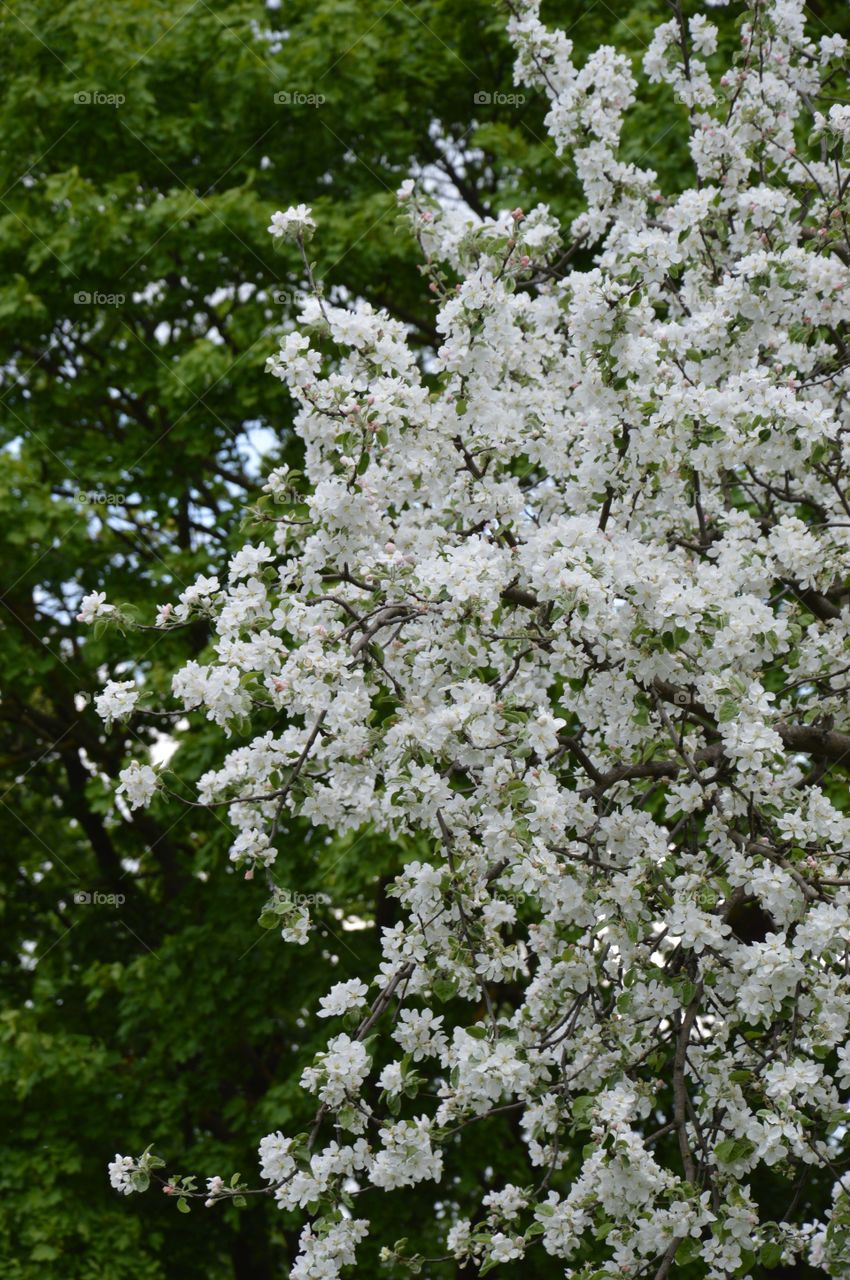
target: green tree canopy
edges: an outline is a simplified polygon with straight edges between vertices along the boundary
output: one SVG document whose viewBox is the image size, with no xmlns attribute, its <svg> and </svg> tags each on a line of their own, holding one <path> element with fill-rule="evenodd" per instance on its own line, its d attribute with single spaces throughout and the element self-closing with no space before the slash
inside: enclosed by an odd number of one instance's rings
<svg viewBox="0 0 850 1280">
<path fill-rule="evenodd" d="M 413 243 L 396 220 L 394 188 L 417 165 L 444 194 L 481 212 L 515 203 L 520 189 L 552 204 L 567 221 L 578 200 L 575 178 L 545 140 L 542 100 L 516 101 L 502 12 L 487 0 L 324 0 L 286 5 L 111 1 L 103 7 L 23 0 L 0 9 L 2 89 L 0 101 L 0 431 L 5 463 L 0 481 L 0 672 L 0 830 L 4 852 L 0 1069 L 3 1133 L 0 1251 L 9 1280 L 183 1277 L 256 1280 L 282 1273 L 295 1226 L 265 1203 L 198 1222 L 148 1201 L 131 1212 L 110 1193 L 104 1170 L 118 1143 L 142 1145 L 152 1133 L 190 1167 L 255 1168 L 255 1134 L 286 1125 L 299 1102 L 298 1074 L 319 1043 L 302 1016 L 326 987 L 327 968 L 345 969 L 375 947 L 375 925 L 394 919 L 385 886 L 404 853 L 372 840 L 329 843 L 293 829 L 286 875 L 327 892 L 325 949 L 307 964 L 256 926 L 263 890 L 243 884 L 225 864 L 230 833 L 220 815 L 164 804 L 150 814 L 121 815 L 107 784 L 127 754 L 166 749 L 159 736 L 174 726 L 140 716 L 109 737 L 86 701 L 109 671 L 138 670 L 161 693 L 177 652 L 198 656 L 208 643 L 203 626 L 169 639 L 165 666 L 159 634 L 83 636 L 74 616 L 82 593 L 100 589 L 143 610 L 225 563 L 263 466 L 295 456 L 287 394 L 263 369 L 305 281 L 293 248 L 277 255 L 265 230 L 273 210 L 302 200 L 314 205 L 323 225 L 317 272 L 331 294 L 347 289 L 405 320 L 425 358 L 437 338 Z M 559 0 L 548 13 L 588 49 L 608 37 L 639 57 L 660 7 L 638 0 L 614 12 L 602 1 L 576 7 Z M 632 157 L 675 171 L 687 158 L 666 149 L 665 100 L 659 89 L 632 125 Z M 506 1121 L 504 1148 L 458 1174 L 459 1183 L 509 1171 L 517 1136 Z M 179 749 L 181 776 L 196 778 L 218 758 L 214 737 Z M 417 1193 L 395 1207 L 399 1236 L 417 1216 Z M 834 30 L 847 22 L 834 3 L 815 16 Z"/>
</svg>

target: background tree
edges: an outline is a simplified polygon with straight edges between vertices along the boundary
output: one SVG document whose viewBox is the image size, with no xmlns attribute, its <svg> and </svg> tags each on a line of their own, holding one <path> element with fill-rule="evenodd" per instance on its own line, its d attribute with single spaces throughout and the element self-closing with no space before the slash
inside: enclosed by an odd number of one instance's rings
<svg viewBox="0 0 850 1280">
<path fill-rule="evenodd" d="M 98 588 L 148 609 L 202 572 L 219 570 L 239 539 L 240 503 L 253 495 L 260 462 L 297 457 L 287 396 L 262 371 L 304 275 L 294 249 L 275 257 L 264 228 L 274 207 L 305 200 L 322 212 L 318 271 L 333 297 L 338 284 L 405 320 L 423 357 L 434 345 L 433 312 L 425 298 L 412 239 L 398 230 L 391 193 L 416 160 L 444 193 L 481 213 L 531 197 L 546 199 L 566 218 L 578 207 L 578 185 L 545 138 L 542 97 L 502 103 L 513 91 L 502 15 L 488 4 L 369 4 L 361 0 L 274 10 L 257 5 L 65 5 L 23 3 L 2 12 L 3 126 L 0 138 L 0 429 L 6 453 L 0 495 L 2 703 L 0 707 L 0 827 L 4 851 L 2 1056 L 4 1149 L 0 1241 L 9 1276 L 26 1280 L 55 1264 L 69 1280 L 96 1275 L 265 1277 L 291 1249 L 294 1224 L 261 1206 L 211 1222 L 206 1233 L 150 1204 L 141 1221 L 111 1199 L 101 1175 L 117 1134 L 157 1137 L 193 1165 L 253 1168 L 256 1132 L 286 1124 L 300 1062 L 316 1048 L 297 1023 L 328 982 L 285 956 L 256 929 L 257 898 L 223 869 L 230 832 L 219 818 L 174 807 L 124 821 L 104 786 L 127 751 L 143 753 L 168 726 L 137 717 L 110 739 L 78 693 L 97 689 L 103 668 L 145 671 L 151 688 L 166 688 L 158 636 L 81 638 L 73 617 L 82 592 Z M 394 905 L 382 892 L 400 856 L 378 841 L 327 846 L 294 828 L 290 853 L 296 867 L 324 859 L 329 893 L 358 921 L 392 920 Z M 636 55 L 650 37 L 656 7 L 640 2 L 614 17 L 604 5 L 550 8 L 582 48 L 609 37 Z M 673 173 L 683 157 L 670 143 L 660 88 L 646 100 L 627 140 L 629 154 Z M 374 946 L 374 929 L 346 929 L 328 913 L 329 948 L 343 966 Z M 180 754 L 180 774 L 191 781 L 219 758 L 217 741 L 202 736 Z M 186 656 L 204 654 L 206 630 L 202 623 L 181 637 Z M 122 896 L 121 906 L 73 903 L 74 892 Z M 820 15 L 833 28 L 844 20 L 834 5 Z M 300 102 L 298 94 L 325 97 L 320 107 Z M 511 1130 L 507 1125 L 503 1161 L 511 1163 Z"/>
</svg>

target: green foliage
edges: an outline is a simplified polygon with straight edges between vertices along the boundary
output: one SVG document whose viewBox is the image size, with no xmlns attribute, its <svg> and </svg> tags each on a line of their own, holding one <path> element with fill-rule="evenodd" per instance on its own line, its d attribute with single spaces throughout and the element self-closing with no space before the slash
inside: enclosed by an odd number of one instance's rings
<svg viewBox="0 0 850 1280">
<path fill-rule="evenodd" d="M 126 821 L 105 784 L 128 754 L 144 755 L 170 726 L 141 716 L 108 736 L 87 701 L 118 662 L 141 673 L 160 696 L 179 657 L 200 656 L 209 640 L 201 625 L 175 634 L 85 634 L 73 616 L 82 593 L 96 589 L 137 607 L 144 620 L 199 572 L 216 571 L 241 539 L 237 506 L 255 491 L 260 467 L 295 455 L 286 393 L 263 369 L 304 281 L 293 246 L 277 254 L 265 229 L 273 210 L 302 201 L 314 204 L 322 227 L 317 270 L 328 292 L 345 287 L 406 320 L 424 353 L 434 344 L 433 314 L 409 236 L 398 231 L 393 193 L 416 158 L 481 213 L 520 201 L 548 200 L 568 222 L 578 205 L 573 173 L 543 139 L 544 102 L 476 104 L 475 93 L 510 93 L 512 61 L 501 12 L 487 0 L 433 0 L 387 6 L 379 0 L 312 0 L 269 11 L 256 1 L 187 5 L 169 0 L 111 0 L 105 6 L 25 0 L 0 10 L 0 368 L 0 444 L 0 559 L 5 567 L 0 616 L 0 838 L 2 842 L 0 1078 L 0 1244 L 4 1280 L 203 1277 L 213 1280 L 261 1280 L 284 1273 L 297 1225 L 266 1201 L 182 1215 L 155 1196 L 123 1202 L 109 1189 L 105 1166 L 116 1150 L 139 1152 L 150 1140 L 186 1169 L 255 1172 L 258 1136 L 310 1121 L 297 1078 L 322 1039 L 308 1014 L 332 982 L 373 967 L 379 929 L 395 919 L 387 888 L 405 855 L 365 836 L 333 842 L 299 828 L 287 832 L 275 873 L 281 887 L 331 898 L 319 912 L 325 935 L 301 952 L 256 924 L 267 890 L 242 882 L 225 861 L 229 833 L 221 816 L 166 801 Z M 548 6 L 581 49 L 612 39 L 638 58 L 662 6 L 636 0 L 613 14 L 605 4 Z M 499 1148 L 480 1148 L 474 1128 L 456 1144 L 456 1198 L 518 1176 L 519 1135 L 506 1117 Z M 629 156 L 658 164 L 673 185 L 687 158 L 669 149 L 661 90 L 648 95 L 630 125 Z M 428 1189 L 392 1198 L 390 1239 L 433 1218 Z M 217 762 L 218 734 L 179 744 L 179 773 L 195 778 Z M 535 1275 L 561 1274 L 541 1252 Z M 452 988 L 436 990 L 451 1021 Z M 274 97 L 322 96 L 319 106 Z M 113 900 L 74 902 L 80 892 Z M 364 1275 L 378 1270 L 366 1248 Z"/>
</svg>

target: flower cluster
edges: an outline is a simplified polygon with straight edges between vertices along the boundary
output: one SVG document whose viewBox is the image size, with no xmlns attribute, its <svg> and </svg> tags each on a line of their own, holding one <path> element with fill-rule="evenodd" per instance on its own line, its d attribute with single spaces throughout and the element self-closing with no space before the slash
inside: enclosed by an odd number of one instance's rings
<svg viewBox="0 0 850 1280">
<path fill-rule="evenodd" d="M 444 1200 L 446 1249 L 489 1269 L 540 1246 L 576 1276 L 656 1275 L 690 1261 L 709 1280 L 795 1263 L 847 1275 L 850 985 L 850 820 L 841 779 L 850 761 L 850 504 L 850 253 L 845 106 L 814 114 L 824 80 L 845 76 L 843 41 L 808 34 L 801 0 L 767 0 L 744 13 L 738 56 L 721 70 L 715 26 L 702 17 L 663 24 L 646 52 L 645 75 L 681 103 L 695 179 L 683 192 L 659 192 L 655 174 L 623 159 L 619 137 L 638 84 L 629 62 L 606 46 L 577 67 L 567 37 L 542 25 L 536 0 L 516 0 L 510 25 L 520 80 L 548 95 L 550 137 L 571 156 L 586 196 L 569 240 L 545 206 L 482 220 L 405 185 L 401 199 L 439 294 L 439 351 L 423 371 L 401 323 L 363 303 L 349 309 L 312 298 L 268 367 L 292 392 L 305 459 L 296 519 L 285 505 L 221 576 L 184 591 L 173 616 L 201 611 L 213 626 L 213 658 L 185 665 L 172 682 L 177 703 L 229 730 L 271 703 L 286 725 L 235 749 L 200 781 L 201 800 L 229 805 L 234 859 L 252 869 L 280 857 L 279 816 L 291 813 L 342 834 L 364 826 L 417 841 L 421 854 L 396 879 L 399 921 L 383 931 L 380 971 L 334 985 L 316 1015 L 348 1020 L 301 1078 L 319 1104 L 307 1135 L 270 1134 L 260 1148 L 263 1175 L 283 1208 L 318 1207 L 291 1275 L 337 1277 L 368 1229 L 347 1207 L 355 1193 L 442 1180 L 467 1130 L 510 1108 L 523 1136 L 530 1185 L 498 1188 L 477 1205 Z M 135 694 L 125 682 L 108 685 L 98 704 L 107 720 L 133 709 Z M 304 237 L 313 221 L 304 207 L 274 217 L 272 234 Z M 145 802 L 156 783 L 143 771 L 122 776 L 130 802 Z M 767 1175 L 788 1188 L 773 1204 L 752 1190 Z M 283 928 L 297 942 L 309 941 L 306 911 Z M 131 1168 L 118 1160 L 112 1183 L 126 1192 Z M 281 470 L 267 487 L 282 494 L 294 480 Z M 105 602 L 88 598 L 83 616 L 102 616 Z"/>
<path fill-rule="evenodd" d="M 304 203 L 284 211 L 278 211 L 273 214 L 268 230 L 273 237 L 286 240 L 309 240 L 315 230 L 316 224 L 311 215 L 311 211 Z"/>
<path fill-rule="evenodd" d="M 130 809 L 134 809 L 145 806 L 150 802 L 158 787 L 158 778 L 154 769 L 148 765 L 133 761 L 128 767 L 121 771 L 119 777 L 120 785 L 117 789 L 117 794 L 124 794 L 127 798 Z"/>
</svg>

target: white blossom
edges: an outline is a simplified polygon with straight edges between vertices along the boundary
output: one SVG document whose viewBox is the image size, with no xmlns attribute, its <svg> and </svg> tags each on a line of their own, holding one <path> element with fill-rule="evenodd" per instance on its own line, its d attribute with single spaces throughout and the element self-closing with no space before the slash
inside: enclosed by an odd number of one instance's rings
<svg viewBox="0 0 850 1280">
<path fill-rule="evenodd" d="M 363 1006 L 368 988 L 361 980 L 356 978 L 347 981 L 335 984 L 326 996 L 322 997 L 318 1013 L 318 1017 L 330 1017 L 340 1015 Z"/>
<path fill-rule="evenodd" d="M 94 591 L 84 596 L 80 605 L 80 611 L 76 616 L 78 621 L 88 624 L 93 623 L 96 619 L 107 616 L 115 611 L 113 605 L 106 603 L 106 593 Z"/>
<path fill-rule="evenodd" d="M 126 796 L 130 809 L 134 809 L 145 806 L 150 802 L 158 787 L 159 780 L 155 771 L 151 766 L 135 761 L 119 773 L 120 785 L 117 789 L 117 793 Z"/>
<path fill-rule="evenodd" d="M 308 240 L 316 225 L 312 217 L 310 208 L 302 203 L 283 211 L 278 211 L 273 214 L 268 230 L 273 237 L 287 239 L 302 237 Z"/>
<path fill-rule="evenodd" d="M 399 196 L 434 279 L 438 348 L 422 360 L 402 322 L 368 304 L 310 298 L 268 367 L 292 395 L 304 475 L 275 471 L 266 488 L 301 511 L 236 552 L 225 573 L 187 587 L 167 618 L 208 617 L 212 652 L 186 663 L 171 682 L 177 705 L 241 737 L 199 784 L 201 802 L 224 806 L 235 833 L 230 857 L 251 876 L 279 858 L 288 817 L 340 835 L 371 829 L 398 851 L 395 921 L 380 932 L 380 961 L 321 997 L 317 1020 L 365 1010 L 356 1033 L 332 1035 L 300 1078 L 315 1114 L 308 1140 L 272 1133 L 260 1145 L 262 1173 L 287 1211 L 322 1205 L 322 1216 L 303 1230 L 293 1277 L 337 1277 L 368 1228 L 344 1202 L 351 1185 L 390 1190 L 446 1180 L 439 1193 L 449 1254 L 479 1266 L 523 1259 L 529 1227 L 569 1274 L 657 1275 L 682 1262 L 710 1280 L 742 1273 L 763 1250 L 843 1276 L 850 1201 L 832 1173 L 846 1163 L 850 1016 L 850 823 L 842 788 L 850 753 L 848 538 L 850 269 L 843 225 L 850 107 L 830 99 L 845 44 L 809 31 L 800 0 L 772 0 L 745 10 L 731 62 L 718 35 L 734 15 L 662 21 L 638 66 L 607 44 L 579 63 L 567 34 L 544 26 L 537 0 L 516 0 L 509 23 L 518 80 L 546 97 L 548 140 L 573 168 L 583 201 L 569 227 L 534 201 L 485 218 L 405 182 Z M 523 1185 L 490 1186 L 477 1201 L 445 1173 L 468 1125 L 484 1135 L 507 1108 L 523 1138 Z M 627 115 L 649 81 L 677 104 L 670 118 L 688 174 L 670 191 L 620 143 Z M 280 908 L 282 937 L 311 948 L 308 908 L 295 898 Z M 302 205 L 272 218 L 272 235 L 306 240 L 315 223 Z M 97 702 L 108 719 L 133 709 L 135 686 L 110 683 Z M 755 1199 L 765 1171 L 789 1192 Z"/>
<path fill-rule="evenodd" d="M 131 1180 L 131 1174 L 136 1170 L 136 1162 L 132 1157 L 116 1154 L 114 1161 L 109 1163 L 108 1169 L 111 1186 L 117 1191 L 124 1195 L 132 1194 L 135 1189 Z"/>
<path fill-rule="evenodd" d="M 294 1170 L 296 1166 L 295 1160 L 291 1154 L 292 1140 L 284 1137 L 281 1132 L 277 1131 L 268 1135 L 262 1139 L 259 1148 L 260 1169 L 261 1175 L 266 1180 L 274 1183 L 283 1182 Z"/>
<path fill-rule="evenodd" d="M 95 708 L 99 716 L 109 724 L 115 719 L 121 719 L 129 716 L 136 707 L 140 694 L 134 680 L 127 681 L 110 681 L 105 685 L 103 691 L 95 697 Z"/>
</svg>

